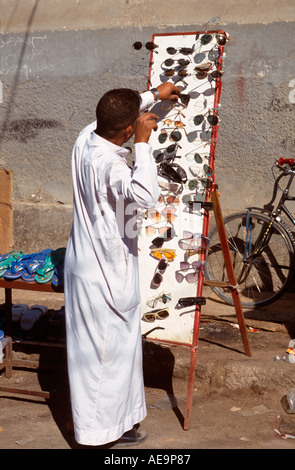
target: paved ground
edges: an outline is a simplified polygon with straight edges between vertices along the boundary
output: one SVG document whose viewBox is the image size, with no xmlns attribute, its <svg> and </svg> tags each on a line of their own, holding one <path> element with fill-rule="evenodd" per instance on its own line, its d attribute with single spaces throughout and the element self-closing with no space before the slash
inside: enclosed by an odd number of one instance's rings
<svg viewBox="0 0 295 470">
<path fill-rule="evenodd" d="M 199 345 L 190 427 L 187 431 L 182 428 L 186 404 L 187 385 L 190 351 L 182 347 L 166 348 L 147 342 L 144 347 L 144 368 L 148 414 L 141 426 L 149 432 L 149 439 L 135 450 L 145 450 L 150 453 L 173 451 L 183 454 L 198 449 L 293 449 L 295 445 L 295 415 L 289 414 L 282 407 L 281 400 L 295 385 L 295 364 L 272 360 L 274 356 L 284 354 L 291 338 L 295 337 L 294 294 L 288 294 L 280 301 L 258 312 L 244 312 L 247 324 L 252 356 L 244 355 L 240 333 L 237 327 L 234 310 L 221 302 L 210 293 L 206 306 L 202 308 L 202 321 L 200 326 Z M 32 449 L 82 449 L 67 430 L 66 425 L 70 413 L 68 400 L 65 349 L 59 340 L 59 348 L 25 347 L 20 343 L 14 345 L 16 358 L 38 359 L 43 367 L 36 370 L 16 367 L 10 380 L 0 371 L 0 386 L 52 392 L 51 399 L 0 392 L 0 448 L 13 450 Z M 47 304 L 51 309 L 58 309 L 63 303 L 62 297 L 43 294 L 14 292 L 14 302 Z M 124 455 L 137 455 L 133 448 Z M 48 364 L 53 364 L 53 369 L 48 369 Z M 101 449 L 101 459 L 105 456 Z"/>
</svg>

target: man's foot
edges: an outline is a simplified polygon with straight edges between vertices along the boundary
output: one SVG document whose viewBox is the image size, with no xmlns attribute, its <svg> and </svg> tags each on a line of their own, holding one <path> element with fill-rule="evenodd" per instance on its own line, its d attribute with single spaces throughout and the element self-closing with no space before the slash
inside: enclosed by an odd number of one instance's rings
<svg viewBox="0 0 295 470">
<path fill-rule="evenodd" d="M 148 436 L 148 435 L 147 431 L 136 429 L 135 425 L 130 431 L 125 432 L 119 440 L 115 442 L 114 447 L 120 447 L 135 446 L 140 444 L 146 440 Z"/>
</svg>

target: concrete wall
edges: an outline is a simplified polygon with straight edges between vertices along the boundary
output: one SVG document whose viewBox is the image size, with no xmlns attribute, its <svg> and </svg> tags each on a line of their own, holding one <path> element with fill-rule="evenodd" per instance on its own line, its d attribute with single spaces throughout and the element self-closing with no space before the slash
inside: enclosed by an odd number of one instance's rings
<svg viewBox="0 0 295 470">
<path fill-rule="evenodd" d="M 50 246 L 56 248 L 66 244 L 72 221 L 71 150 L 78 133 L 87 124 L 95 119 L 95 109 L 98 99 L 108 89 L 119 86 L 129 86 L 144 92 L 147 86 L 146 73 L 149 57 L 145 51 L 135 51 L 132 47 L 133 41 L 150 41 L 154 33 L 196 31 L 212 17 L 220 17 L 219 28 L 225 28 L 231 38 L 226 48 L 225 72 L 221 97 L 220 124 L 216 154 L 216 175 L 221 194 L 221 201 L 224 214 L 244 208 L 247 204 L 263 204 L 271 198 L 272 190 L 271 166 L 276 157 L 294 156 L 295 86 L 294 36 L 295 20 L 294 0 L 234 1 L 164 0 L 160 3 L 153 0 L 35 0 L 0 0 L 1 12 L 0 37 L 0 78 L 2 85 L 0 108 L 0 166 L 14 170 L 14 231 L 15 247 L 28 251 Z M 141 74 L 134 73 L 137 65 L 141 65 Z"/>
</svg>

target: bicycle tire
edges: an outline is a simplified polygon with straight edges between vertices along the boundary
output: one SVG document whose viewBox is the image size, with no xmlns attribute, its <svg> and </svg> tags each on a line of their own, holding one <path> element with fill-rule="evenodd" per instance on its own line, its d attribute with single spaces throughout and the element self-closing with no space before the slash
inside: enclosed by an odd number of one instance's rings
<svg viewBox="0 0 295 470">
<path fill-rule="evenodd" d="M 230 215 L 224 219 L 224 224 L 240 299 L 243 308 L 258 308 L 274 302 L 284 294 L 293 276 L 294 271 L 294 245 L 290 236 L 284 227 L 278 221 L 273 221 L 273 229 L 267 245 L 258 256 L 250 261 L 244 261 L 247 215 L 248 215 L 252 224 L 252 254 L 270 222 L 270 216 L 251 211 L 245 212 Z M 217 226 L 208 234 L 211 241 L 206 260 L 205 273 L 205 279 L 228 282 L 226 269 L 220 243 Z M 212 289 L 217 296 L 229 304 L 233 305 L 231 289 L 213 285 Z"/>
</svg>

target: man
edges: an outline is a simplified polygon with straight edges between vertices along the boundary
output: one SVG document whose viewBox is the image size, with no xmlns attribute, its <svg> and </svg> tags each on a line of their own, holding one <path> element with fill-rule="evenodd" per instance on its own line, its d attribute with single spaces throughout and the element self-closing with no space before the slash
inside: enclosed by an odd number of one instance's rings
<svg viewBox="0 0 295 470">
<path fill-rule="evenodd" d="M 72 166 L 74 200 L 73 223 L 65 257 L 65 296 L 68 367 L 75 438 L 81 445 L 96 446 L 111 443 L 135 445 L 143 441 L 146 435 L 135 427 L 146 415 L 142 365 L 142 348 L 140 326 L 140 304 L 137 239 L 133 224 L 128 224 L 134 217 L 134 208 L 146 208 L 156 205 L 159 194 L 156 167 L 148 141 L 152 131 L 157 129 L 157 116 L 149 111 L 139 115 L 154 103 L 155 99 L 168 100 L 178 100 L 179 90 L 172 83 L 166 83 L 141 95 L 130 89 L 115 89 L 105 94 L 98 103 L 96 111 L 97 122 L 86 127 L 80 134 L 73 149 Z M 130 152 L 121 146 L 134 135 L 135 162 L 131 171 L 125 160 Z"/>
</svg>

